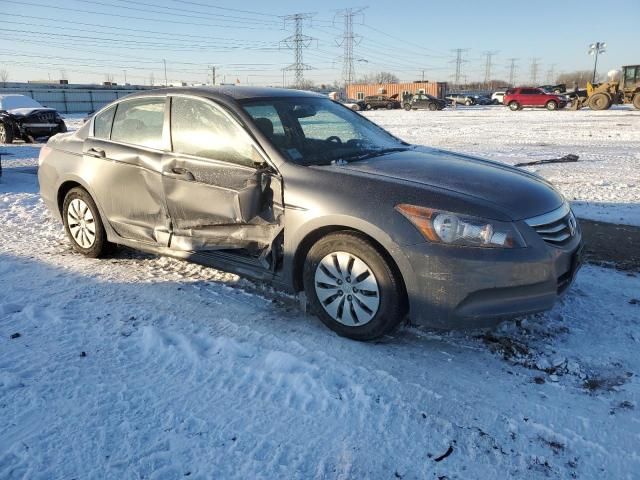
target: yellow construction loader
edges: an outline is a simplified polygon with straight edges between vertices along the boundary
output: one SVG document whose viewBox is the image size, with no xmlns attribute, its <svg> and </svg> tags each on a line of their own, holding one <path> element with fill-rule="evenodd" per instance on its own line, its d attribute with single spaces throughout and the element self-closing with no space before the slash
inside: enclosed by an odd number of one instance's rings
<svg viewBox="0 0 640 480">
<path fill-rule="evenodd" d="M 587 106 L 593 110 L 605 110 L 610 108 L 614 104 L 621 104 L 626 103 L 633 104 L 636 109 L 640 109 L 640 65 L 631 65 L 621 67 L 621 76 L 620 81 L 606 82 L 594 84 L 588 81 L 586 92 L 576 92 L 571 97 L 572 100 L 571 109 L 577 110 L 583 107 Z"/>
</svg>

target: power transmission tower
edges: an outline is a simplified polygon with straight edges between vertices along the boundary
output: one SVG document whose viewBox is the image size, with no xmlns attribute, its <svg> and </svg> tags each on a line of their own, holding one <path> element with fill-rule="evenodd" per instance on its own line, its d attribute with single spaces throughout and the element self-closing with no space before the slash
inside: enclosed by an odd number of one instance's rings
<svg viewBox="0 0 640 480">
<path fill-rule="evenodd" d="M 490 87 L 491 79 L 492 57 L 496 55 L 499 52 L 495 51 L 486 51 L 482 53 L 486 56 L 485 67 L 485 84 L 489 89 Z"/>
<path fill-rule="evenodd" d="M 361 16 L 363 19 L 363 12 L 365 8 L 349 8 L 338 11 L 335 16 L 334 21 L 341 19 L 344 28 L 342 37 L 336 42 L 338 46 L 343 47 L 343 70 L 342 75 L 346 90 L 350 84 L 354 81 L 355 77 L 354 58 L 354 47 L 360 43 L 360 37 L 354 33 L 353 24 L 356 17 Z"/>
<path fill-rule="evenodd" d="M 537 57 L 535 57 L 531 59 L 531 68 L 530 66 L 531 80 L 534 87 L 538 82 L 538 74 L 540 65 L 539 62 L 540 59 Z"/>
<path fill-rule="evenodd" d="M 518 68 L 516 62 L 520 59 L 516 58 L 509 58 L 509 82 L 510 86 L 515 86 L 516 73 L 517 69 Z"/>
<path fill-rule="evenodd" d="M 285 70 L 291 70 L 295 72 L 295 86 L 302 89 L 304 81 L 304 76 L 303 71 L 313 68 L 303 62 L 303 50 L 309 47 L 315 39 L 302 33 L 303 24 L 311 19 L 314 14 L 308 13 L 299 13 L 283 17 L 286 26 L 292 23 L 294 24 L 294 34 L 281 41 L 281 45 L 294 51 L 294 63 L 285 68 Z"/>
<path fill-rule="evenodd" d="M 456 58 L 451 62 L 455 62 L 456 67 L 454 77 L 454 84 L 457 88 L 460 84 L 460 80 L 462 76 L 462 65 L 467 62 L 463 58 L 463 53 L 469 50 L 467 49 L 463 49 L 459 48 L 452 51 L 456 54 Z"/>
<path fill-rule="evenodd" d="M 555 68 L 556 64 L 552 64 L 547 71 L 546 75 L 546 79 L 547 83 L 552 84 L 556 83 L 555 82 Z"/>
</svg>

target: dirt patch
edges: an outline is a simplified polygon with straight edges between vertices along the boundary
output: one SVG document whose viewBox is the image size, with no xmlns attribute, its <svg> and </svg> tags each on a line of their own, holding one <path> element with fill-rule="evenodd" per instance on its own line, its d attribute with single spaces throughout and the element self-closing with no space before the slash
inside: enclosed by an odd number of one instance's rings
<svg viewBox="0 0 640 480">
<path fill-rule="evenodd" d="M 633 272 L 640 272 L 640 235 L 640 227 L 614 224 L 583 219 L 579 219 L 585 243 L 585 260 L 591 263 L 600 264 L 604 266 L 613 266 L 618 269 Z"/>
</svg>

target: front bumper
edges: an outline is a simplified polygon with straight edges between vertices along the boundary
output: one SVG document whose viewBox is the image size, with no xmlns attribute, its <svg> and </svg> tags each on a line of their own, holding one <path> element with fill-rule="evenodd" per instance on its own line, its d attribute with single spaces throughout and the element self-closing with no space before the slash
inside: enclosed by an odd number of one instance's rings
<svg viewBox="0 0 640 480">
<path fill-rule="evenodd" d="M 493 326 L 505 320 L 550 309 L 556 301 L 571 285 L 582 262 L 581 254 L 583 245 L 580 230 L 563 246 L 555 246 L 547 243 L 534 231 L 523 223 L 517 225 L 527 244 L 527 248 L 505 249 L 488 249 L 455 247 L 424 243 L 402 248 L 412 269 L 413 282 L 406 282 L 410 310 L 409 315 L 412 322 L 438 328 L 480 328 Z"/>
</svg>

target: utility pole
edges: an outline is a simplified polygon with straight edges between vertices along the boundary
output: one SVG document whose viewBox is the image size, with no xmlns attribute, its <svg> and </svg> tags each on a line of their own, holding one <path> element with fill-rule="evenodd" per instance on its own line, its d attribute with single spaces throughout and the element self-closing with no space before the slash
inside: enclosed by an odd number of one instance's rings
<svg viewBox="0 0 640 480">
<path fill-rule="evenodd" d="M 515 82 L 517 67 L 516 62 L 520 59 L 516 58 L 509 58 L 509 82 L 510 86 L 514 87 L 515 86 Z"/>
<path fill-rule="evenodd" d="M 127 69 L 123 70 L 124 76 L 124 83 L 126 86 L 127 82 L 127 74 L 126 70 Z"/>
<path fill-rule="evenodd" d="M 539 60 L 541 60 L 537 57 L 535 57 L 531 59 L 531 65 L 530 70 L 531 76 L 532 86 L 536 86 L 538 78 L 539 66 L 540 68 Z"/>
<path fill-rule="evenodd" d="M 356 17 L 363 15 L 364 8 L 348 8 L 337 12 L 334 20 L 334 24 L 337 19 L 342 19 L 343 25 L 343 34 L 341 38 L 336 41 L 337 45 L 343 48 L 343 70 L 342 75 L 345 86 L 345 93 L 349 86 L 355 79 L 354 56 L 354 47 L 360 43 L 360 37 L 354 33 L 353 24 Z"/>
<path fill-rule="evenodd" d="M 166 59 L 163 59 L 164 71 L 164 86 L 167 87 L 168 85 L 167 76 L 167 72 Z"/>
<path fill-rule="evenodd" d="M 422 73 L 422 81 L 424 84 L 425 78 L 425 71 L 423 68 Z"/>
<path fill-rule="evenodd" d="M 498 53 L 497 51 L 486 51 L 482 53 L 486 56 L 485 67 L 485 84 L 487 88 L 490 88 L 491 79 L 492 57 Z"/>
<path fill-rule="evenodd" d="M 216 82 L 216 67 L 214 66 L 211 67 L 212 73 L 212 86 L 215 86 Z"/>
<path fill-rule="evenodd" d="M 314 39 L 304 34 L 302 30 L 304 23 L 312 18 L 314 14 L 306 13 L 299 13 L 283 17 L 285 24 L 285 28 L 289 24 L 293 22 L 294 26 L 294 34 L 281 41 L 281 45 L 288 49 L 294 50 L 294 63 L 285 68 L 288 70 L 293 70 L 295 73 L 295 86 L 300 89 L 303 85 L 304 80 L 303 71 L 313 68 L 303 62 L 303 50 L 309 47 Z"/>
<path fill-rule="evenodd" d="M 592 79 L 592 83 L 596 83 L 598 55 L 605 53 L 606 49 L 606 42 L 597 42 L 590 45 L 588 53 L 595 56 L 593 74 Z"/>
<path fill-rule="evenodd" d="M 457 48 L 459 49 L 451 50 L 456 54 L 456 58 L 451 62 L 455 62 L 456 67 L 454 77 L 454 85 L 459 88 L 460 85 L 460 80 L 462 76 L 462 64 L 467 62 L 463 58 L 463 53 L 469 50 L 467 49 Z"/>
</svg>

